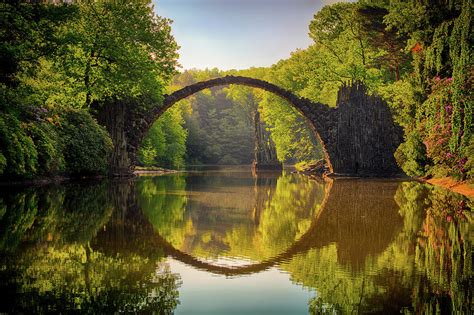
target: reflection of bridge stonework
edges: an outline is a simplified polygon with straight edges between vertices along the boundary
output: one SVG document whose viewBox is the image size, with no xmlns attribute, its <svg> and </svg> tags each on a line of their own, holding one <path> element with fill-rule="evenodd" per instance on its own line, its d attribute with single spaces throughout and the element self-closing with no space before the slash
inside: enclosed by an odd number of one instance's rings
<svg viewBox="0 0 474 315">
<path fill-rule="evenodd" d="M 111 104 L 118 115 L 123 115 L 122 119 L 105 119 L 101 119 L 109 130 L 116 145 L 114 162 L 118 171 L 134 165 L 137 148 L 151 126 L 163 113 L 177 102 L 202 90 L 213 87 L 234 84 L 263 89 L 283 98 L 304 116 L 322 144 L 330 170 L 334 173 L 341 174 L 377 176 L 389 176 L 400 172 L 393 155 L 401 140 L 402 134 L 401 129 L 395 126 L 388 106 L 377 96 L 368 96 L 365 87 L 360 84 L 342 87 L 338 95 L 337 107 L 334 108 L 299 97 L 288 91 L 273 84 L 257 79 L 238 76 L 226 76 L 190 85 L 166 96 L 162 104 L 154 108 L 139 111 L 136 106 L 137 100 L 122 101 Z M 121 128 L 117 129 L 116 125 L 121 123 Z"/>
<path fill-rule="evenodd" d="M 397 211 L 398 207 L 394 199 L 395 192 L 398 186 L 397 182 L 380 181 L 368 182 L 364 181 L 359 183 L 353 180 L 327 180 L 325 188 L 325 195 L 318 213 L 313 219 L 309 229 L 289 247 L 274 257 L 252 264 L 237 267 L 216 265 L 202 260 L 175 247 L 157 232 L 137 207 L 136 203 L 126 206 L 119 215 L 119 223 L 109 226 L 98 234 L 96 242 L 91 245 L 104 253 L 111 249 L 135 252 L 145 256 L 152 256 L 154 252 L 160 252 L 197 269 L 225 276 L 234 276 L 252 274 L 264 271 L 272 267 L 289 261 L 298 254 L 304 254 L 313 249 L 322 248 L 331 244 L 337 244 L 338 254 L 338 262 L 356 268 L 361 266 L 369 256 L 376 257 L 383 252 L 396 237 L 403 225 L 403 221 Z"/>
<path fill-rule="evenodd" d="M 235 267 L 215 265 L 201 260 L 176 248 L 157 233 L 153 236 L 158 245 L 164 250 L 166 254 L 186 264 L 211 273 L 229 276 L 252 274 L 264 271 L 274 266 L 290 261 L 294 256 L 305 253 L 312 249 L 322 248 L 331 244 L 337 244 L 338 250 L 338 262 L 345 265 L 349 264 L 354 268 L 358 268 L 364 264 L 368 256 L 376 256 L 382 253 L 393 240 L 403 225 L 403 220 L 396 211 L 398 207 L 393 197 L 398 186 L 397 182 L 376 182 L 359 184 L 352 181 L 330 181 L 326 183 L 326 193 L 319 212 L 306 232 L 288 248 L 278 255 L 258 263 Z M 377 193 L 377 197 L 371 199 L 367 197 Z"/>
</svg>

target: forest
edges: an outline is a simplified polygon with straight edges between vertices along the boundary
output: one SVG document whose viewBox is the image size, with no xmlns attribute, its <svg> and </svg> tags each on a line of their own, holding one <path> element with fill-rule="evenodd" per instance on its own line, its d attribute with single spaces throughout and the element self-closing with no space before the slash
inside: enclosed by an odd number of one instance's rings
<svg viewBox="0 0 474 315">
<path fill-rule="evenodd" d="M 218 69 L 180 70 L 178 59 L 179 43 L 171 36 L 172 21 L 157 15 L 149 0 L 141 0 L 123 4 L 106 1 L 61 3 L 13 2 L 0 4 L 0 59 L 0 177 L 18 179 L 64 175 L 73 177 L 106 174 L 112 142 L 105 128 L 97 122 L 101 102 L 111 99 L 141 98 L 145 107 L 163 100 L 163 95 L 195 82 L 230 74 L 258 78 L 278 85 L 301 97 L 335 107 L 338 89 L 344 84 L 360 81 L 389 103 L 395 121 L 404 129 L 404 140 L 395 153 L 396 161 L 408 176 L 449 177 L 467 181 L 474 177 L 473 103 L 472 94 L 473 71 L 472 62 L 472 0 L 433 1 L 367 0 L 329 5 L 316 12 L 306 31 L 314 42 L 308 48 L 294 51 L 289 58 L 279 61 L 271 67 L 224 71 Z M 282 99 L 260 90 L 234 86 L 206 90 L 184 100 L 169 110 L 156 121 L 140 146 L 138 160 L 140 165 L 178 168 L 198 164 L 251 164 L 254 155 L 255 137 L 255 117 L 259 117 L 271 136 L 279 161 L 290 164 L 321 159 L 323 150 L 303 118 Z"/>
</svg>

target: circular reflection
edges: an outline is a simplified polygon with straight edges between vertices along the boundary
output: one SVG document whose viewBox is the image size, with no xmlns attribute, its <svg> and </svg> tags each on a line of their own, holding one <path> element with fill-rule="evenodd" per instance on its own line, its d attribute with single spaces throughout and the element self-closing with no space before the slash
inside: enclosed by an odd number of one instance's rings
<svg viewBox="0 0 474 315">
<path fill-rule="evenodd" d="M 138 205 L 162 241 L 165 251 L 191 263 L 215 267 L 214 272 L 225 272 L 227 267 L 231 273 L 245 269 L 250 272 L 255 264 L 262 264 L 260 270 L 270 266 L 270 262 L 287 258 L 300 249 L 295 245 L 310 229 L 314 220 L 320 213 L 330 185 L 324 182 L 318 182 L 299 175 L 284 173 L 264 173 L 255 178 L 249 172 L 233 173 L 226 176 L 221 173 L 208 172 L 184 176 L 174 175 L 139 179 L 137 183 Z"/>
</svg>

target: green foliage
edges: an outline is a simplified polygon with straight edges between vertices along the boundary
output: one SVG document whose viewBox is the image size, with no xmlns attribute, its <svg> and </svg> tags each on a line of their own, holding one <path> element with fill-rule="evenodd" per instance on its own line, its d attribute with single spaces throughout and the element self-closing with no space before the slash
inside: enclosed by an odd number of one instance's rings
<svg viewBox="0 0 474 315">
<path fill-rule="evenodd" d="M 38 152 L 32 139 L 27 134 L 25 126 L 13 115 L 3 113 L 0 117 L 0 149 L 3 156 L 4 166 L 2 170 L 4 171 L 3 175 L 17 177 L 21 176 L 30 177 L 36 173 L 38 165 Z"/>
<path fill-rule="evenodd" d="M 426 149 L 425 145 L 422 141 L 421 137 L 417 131 L 413 131 L 406 135 L 405 143 L 404 141 L 398 148 L 395 153 L 395 157 L 399 165 L 406 174 L 412 176 L 421 176 L 425 174 L 425 166 L 428 161 L 426 155 Z"/>
<path fill-rule="evenodd" d="M 338 87 L 343 83 L 357 80 L 363 82 L 370 88 L 374 88 L 382 83 L 387 79 L 396 77 L 389 75 L 399 68 L 401 57 L 396 57 L 395 60 L 387 63 L 383 57 L 388 55 L 383 46 L 371 45 L 370 36 L 367 29 L 376 26 L 375 21 L 381 21 L 382 17 L 375 15 L 370 15 L 370 20 L 375 22 L 370 25 L 366 25 L 368 19 L 361 14 L 361 5 L 354 3 L 337 3 L 333 5 L 323 7 L 314 17 L 309 26 L 311 38 L 315 41 L 313 50 L 318 52 L 313 58 L 319 66 L 313 70 L 322 80 L 324 85 L 332 81 L 336 83 L 333 87 L 333 93 L 337 92 Z M 398 56 L 398 51 L 391 56 Z M 378 43 L 386 42 L 379 39 Z"/>
<path fill-rule="evenodd" d="M 62 149 L 62 143 L 56 126 L 46 120 L 45 122 L 30 123 L 28 126 L 28 132 L 33 140 L 38 154 L 38 170 L 37 174 L 42 175 L 52 175 L 64 172 L 65 165 Z"/>
<path fill-rule="evenodd" d="M 3 155 L 4 154 L 0 152 L 0 174 L 3 174 L 6 166 L 7 166 L 7 162 L 6 157 Z"/>
<path fill-rule="evenodd" d="M 438 176 L 446 176 L 450 175 L 459 178 L 465 177 L 468 170 L 464 167 L 468 157 L 464 155 L 464 146 L 453 145 L 453 138 L 456 112 L 455 111 L 455 105 L 453 93 L 453 84 L 451 79 L 445 79 L 435 78 L 432 84 L 432 91 L 427 100 L 423 103 L 423 107 L 418 110 L 419 124 L 423 131 L 424 139 L 427 149 L 427 155 L 434 163 L 431 173 Z"/>
<path fill-rule="evenodd" d="M 261 118 L 270 132 L 271 138 L 275 144 L 278 159 L 282 162 L 289 162 L 306 161 L 314 159 L 318 159 L 322 157 L 322 147 L 316 139 L 314 134 L 303 116 L 296 111 L 288 102 L 273 94 L 256 89 L 251 92 L 254 94 L 253 98 L 261 114 Z M 308 68 L 313 70 L 312 65 L 308 66 L 311 61 L 310 53 L 303 51 L 294 53 L 290 59 L 281 61 L 276 65 L 269 69 L 258 68 L 240 71 L 238 74 L 262 79 L 285 88 L 302 97 L 306 97 L 314 100 L 320 95 L 314 92 L 317 90 L 312 87 L 316 80 L 312 75 L 308 73 Z M 292 133 L 287 131 L 292 129 Z"/>
<path fill-rule="evenodd" d="M 23 177 L 30 178 L 34 176 L 45 175 L 51 176 L 64 173 L 72 175 L 91 175 L 105 172 L 108 167 L 108 160 L 112 147 L 112 143 L 105 129 L 99 126 L 95 120 L 85 111 L 76 111 L 72 110 L 63 112 L 61 117 L 55 116 L 22 123 L 11 114 L 3 114 L 0 118 L 0 139 L 1 149 L 0 166 L 1 174 L 6 177 Z"/>
<path fill-rule="evenodd" d="M 466 172 L 466 176 L 471 179 L 474 178 L 474 137 L 471 137 L 471 140 L 469 144 L 464 148 L 463 155 L 467 157 L 467 159 L 464 165 L 464 168 Z"/>
<path fill-rule="evenodd" d="M 32 71 L 40 60 L 41 56 L 57 54 L 59 42 L 56 35 L 58 31 L 64 24 L 66 20 L 76 13 L 76 6 L 66 5 L 48 5 L 32 4 L 20 2 L 2 2 L 0 5 L 1 24 L 0 25 L 0 61 L 2 65 L 0 72 L 0 82 L 12 88 L 19 83 L 17 74 L 21 72 L 26 73 Z"/>
<path fill-rule="evenodd" d="M 254 156 L 255 140 L 255 123 L 254 119 L 257 109 L 261 112 L 262 120 L 270 132 L 272 139 L 275 143 L 278 157 L 281 161 L 290 161 L 320 158 L 322 154 L 322 148 L 314 145 L 315 141 L 313 133 L 308 127 L 303 117 L 295 111 L 283 100 L 258 89 L 253 89 L 237 85 L 222 88 L 218 87 L 200 92 L 181 102 L 184 118 L 186 122 L 184 127 L 188 130 L 186 146 L 187 163 L 196 164 L 250 164 Z M 288 84 L 293 84 L 290 78 L 282 77 L 287 69 L 281 69 L 277 74 L 268 69 L 260 68 L 254 68 L 245 70 L 222 72 L 216 69 L 200 71 L 196 70 L 185 71 L 174 79 L 173 90 L 201 81 L 228 74 L 248 76 L 273 81 L 281 80 Z M 148 157 L 153 157 L 161 149 L 158 143 L 152 145 L 148 142 L 141 147 L 147 147 L 142 152 L 142 161 Z M 294 129 L 296 133 L 288 133 L 288 128 Z"/>
<path fill-rule="evenodd" d="M 233 86 L 228 88 L 217 87 L 197 93 L 176 105 L 181 107 L 185 122 L 184 127 L 188 132 L 186 143 L 186 162 L 192 164 L 250 164 L 253 158 L 254 142 L 254 126 L 252 116 L 256 107 L 256 103 L 251 90 Z M 199 81 L 207 80 L 214 77 L 226 75 L 216 69 L 202 71 L 194 70 L 185 71 L 174 79 L 173 89 L 177 89 Z"/>
<path fill-rule="evenodd" d="M 410 79 L 410 78 L 405 79 L 377 87 L 377 92 L 388 104 L 391 108 L 393 117 L 395 122 L 406 129 L 407 133 L 416 123 L 416 115 L 418 108 L 417 109 L 418 104 L 416 94 L 417 94 Z"/>
<path fill-rule="evenodd" d="M 405 118 L 407 133 L 414 128 L 419 130 L 422 141 L 427 145 L 427 157 L 434 161 L 428 172 L 436 176 L 452 176 L 462 179 L 472 176 L 465 164 L 468 158 L 466 148 L 471 142 L 473 126 L 472 121 L 473 114 L 472 83 L 472 1 L 458 0 L 444 2 L 397 1 L 390 1 L 390 7 L 384 19 L 389 27 L 406 38 L 406 48 L 411 50 L 413 57 L 413 79 L 409 81 L 414 99 L 405 103 L 407 107 L 397 113 Z"/>
<path fill-rule="evenodd" d="M 396 121 L 405 128 L 405 142 L 397 152 L 397 159 L 409 174 L 447 175 L 462 179 L 473 178 L 469 152 L 473 137 L 472 58 L 472 0 L 433 1 L 362 0 L 357 2 L 329 4 L 315 14 L 309 26 L 309 34 L 314 43 L 306 49 L 293 52 L 288 59 L 280 61 L 271 67 L 224 72 L 217 69 L 183 72 L 171 84 L 171 90 L 225 74 L 238 74 L 267 80 L 313 101 L 335 106 L 337 92 L 342 84 L 358 80 L 386 99 L 391 106 Z M 80 141 L 72 145 L 78 152 L 61 152 L 74 141 L 71 137 L 62 142 L 60 130 L 34 113 L 40 107 L 59 114 L 72 108 L 86 108 L 96 115 L 102 100 L 109 98 L 144 97 L 158 103 L 175 72 L 178 47 L 171 33 L 170 20 L 155 15 L 150 0 L 143 0 L 125 4 L 106 1 L 76 1 L 72 4 L 6 3 L 0 5 L 0 56 L 3 66 L 0 72 L 0 109 L 9 115 L 0 120 L 0 175 L 19 177 L 56 174 L 65 170 L 73 174 L 103 172 L 104 150 L 92 150 L 101 160 L 94 164 L 85 152 L 94 147 L 107 146 L 102 140 L 85 145 Z M 252 159 L 254 146 L 252 116 L 259 110 L 275 144 L 279 160 L 295 162 L 322 158 L 322 149 L 302 117 L 290 108 L 285 101 L 261 91 L 236 87 L 212 89 L 198 94 L 182 102 L 180 109 L 167 113 L 152 127 L 139 152 L 140 164 L 180 168 L 186 163 L 247 164 Z M 89 148 L 77 156 L 81 146 Z M 66 160 L 84 158 L 85 162 Z"/>
<path fill-rule="evenodd" d="M 160 102 L 165 86 L 174 74 L 177 63 L 177 45 L 171 33 L 170 20 L 157 16 L 150 1 L 144 0 L 125 4 L 106 1 L 75 1 L 71 3 L 34 3 L 16 2 L 0 4 L 0 57 L 3 65 L 0 71 L 1 146 L 0 171 L 4 176 L 31 177 L 38 175 L 56 175 L 65 172 L 74 175 L 89 175 L 105 172 L 111 145 L 109 137 L 87 113 L 71 113 L 70 108 L 88 108 L 109 97 L 119 98 L 143 96 L 155 102 Z M 99 108 L 92 108 L 91 113 L 96 114 Z M 181 149 L 178 145 L 173 152 L 177 152 Z M 3 119 L 3 112 L 8 113 Z"/>
<path fill-rule="evenodd" d="M 108 158 L 112 148 L 112 142 L 108 134 L 105 129 L 97 124 L 97 123 L 87 112 L 79 110 L 71 110 L 64 113 L 61 122 L 60 133 L 64 148 L 64 156 L 66 163 L 66 171 L 72 175 L 85 175 L 105 173 L 108 168 Z"/>
<path fill-rule="evenodd" d="M 47 103 L 55 102 L 55 106 L 61 105 L 69 107 L 86 107 L 97 101 L 112 97 L 131 97 L 144 95 L 157 101 L 161 99 L 164 86 L 174 73 L 177 62 L 177 45 L 171 34 L 170 21 L 155 14 L 151 2 L 144 0 L 125 4 L 106 1 L 78 1 L 69 6 L 74 8 L 62 27 L 57 29 L 54 35 L 59 42 L 58 52 L 54 55 L 48 55 L 40 61 L 40 67 L 34 76 L 27 75 L 23 83 Z M 52 79 L 62 83 L 60 90 L 47 83 Z"/>
<path fill-rule="evenodd" d="M 180 107 L 174 107 L 163 114 L 152 126 L 142 143 L 138 153 L 139 162 L 145 166 L 160 166 L 178 169 L 183 167 L 185 163 L 186 141 L 188 132 L 184 127 L 184 121 Z"/>
<path fill-rule="evenodd" d="M 276 145 L 278 159 L 281 161 L 308 161 L 323 158 L 322 148 L 315 138 L 313 131 L 309 128 L 305 118 L 295 111 L 289 104 L 275 96 L 267 93 L 260 104 L 263 108 L 262 117 L 270 124 L 271 136 Z"/>
</svg>

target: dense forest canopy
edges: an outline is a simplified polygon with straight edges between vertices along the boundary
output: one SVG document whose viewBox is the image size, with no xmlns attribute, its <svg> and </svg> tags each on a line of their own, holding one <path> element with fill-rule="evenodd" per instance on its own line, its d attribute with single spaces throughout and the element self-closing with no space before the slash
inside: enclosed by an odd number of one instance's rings
<svg viewBox="0 0 474 315">
<path fill-rule="evenodd" d="M 96 121 L 101 102 L 110 98 L 139 97 L 147 101 L 137 106 L 160 103 L 165 93 L 198 81 L 228 74 L 241 75 L 263 79 L 311 100 L 335 106 L 337 93 L 343 83 L 362 81 L 371 91 L 380 95 L 390 104 L 395 121 L 405 129 L 405 139 L 396 152 L 397 161 L 409 176 L 452 176 L 462 179 L 472 178 L 474 159 L 472 96 L 472 21 L 473 3 L 468 0 L 434 1 L 366 0 L 328 5 L 316 12 L 309 26 L 309 35 L 314 42 L 307 49 L 297 50 L 287 59 L 279 61 L 269 68 L 223 71 L 217 69 L 177 71 L 178 46 L 171 34 L 171 21 L 156 15 L 150 1 L 143 0 L 120 5 L 107 1 L 77 1 L 57 4 L 39 3 L 4 3 L 0 5 L 1 24 L 0 121 L 0 174 L 9 177 L 28 177 L 59 174 L 83 175 L 107 172 L 107 155 L 113 145 L 106 131 Z M 237 86 L 229 86 L 201 92 L 183 101 L 168 111 L 154 124 L 139 150 L 140 164 L 178 168 L 188 164 L 247 164 L 252 160 L 254 146 L 253 119 L 256 109 L 270 132 L 280 161 L 290 162 L 315 160 L 322 157 L 320 146 L 302 118 L 283 100 L 266 92 Z"/>
</svg>

